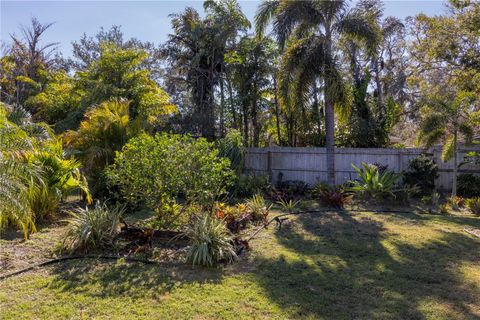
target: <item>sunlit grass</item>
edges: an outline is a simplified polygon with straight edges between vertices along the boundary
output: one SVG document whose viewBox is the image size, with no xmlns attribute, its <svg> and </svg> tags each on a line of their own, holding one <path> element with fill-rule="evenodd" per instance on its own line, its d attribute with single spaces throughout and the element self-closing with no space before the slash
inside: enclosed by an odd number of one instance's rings
<svg viewBox="0 0 480 320">
<path fill-rule="evenodd" d="M 32 273 L 0 282 L 0 307 L 4 319 L 60 319 L 64 318 L 113 319 L 141 318 L 196 319 L 306 318 L 317 319 L 473 319 L 480 317 L 480 240 L 464 232 L 463 227 L 480 227 L 480 219 L 472 216 L 437 216 L 409 214 L 337 213 L 292 216 L 278 232 L 273 225 L 259 235 L 252 243 L 253 249 L 248 257 L 226 268 L 208 270 L 180 265 L 154 266 L 135 264 L 80 261 L 58 265 L 48 270 L 48 275 Z"/>
</svg>

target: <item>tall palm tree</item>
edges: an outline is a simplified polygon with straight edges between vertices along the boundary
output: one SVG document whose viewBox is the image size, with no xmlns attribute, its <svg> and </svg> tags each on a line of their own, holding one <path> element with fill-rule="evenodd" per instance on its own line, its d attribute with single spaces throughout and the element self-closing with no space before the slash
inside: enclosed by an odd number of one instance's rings
<svg viewBox="0 0 480 320">
<path fill-rule="evenodd" d="M 376 27 L 360 10 L 349 9 L 347 1 L 343 0 L 332 1 L 316 0 L 295 1 L 291 0 L 277 0 L 261 3 L 255 18 L 257 33 L 262 35 L 269 22 L 273 21 L 272 30 L 284 51 L 280 67 L 279 78 L 279 88 L 280 102 L 285 106 L 297 108 L 308 102 L 312 90 L 319 80 L 323 81 L 324 92 L 325 120 L 328 182 L 331 186 L 335 184 L 334 141 L 335 120 L 334 107 L 345 105 L 346 99 L 346 93 L 337 59 L 339 39 L 343 36 L 353 37 L 364 42 L 368 47 L 373 48 L 377 42 L 378 34 Z"/>
</svg>

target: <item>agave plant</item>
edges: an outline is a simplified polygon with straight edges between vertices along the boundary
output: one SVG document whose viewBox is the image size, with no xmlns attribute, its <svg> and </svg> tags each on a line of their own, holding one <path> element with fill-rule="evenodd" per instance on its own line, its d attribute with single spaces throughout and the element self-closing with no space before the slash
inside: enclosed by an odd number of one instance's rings
<svg viewBox="0 0 480 320">
<path fill-rule="evenodd" d="M 190 239 L 191 245 L 187 254 L 187 260 L 194 265 L 210 267 L 217 265 L 221 261 L 231 262 L 237 257 L 232 242 L 232 236 L 222 219 L 219 219 L 209 214 L 204 214 L 198 218 L 185 234 Z"/>
<path fill-rule="evenodd" d="M 397 191 L 396 186 L 400 176 L 392 171 L 386 169 L 382 174 L 377 166 L 369 165 L 365 163 L 362 163 L 362 168 L 359 168 L 352 164 L 360 179 L 353 181 L 353 185 L 350 190 L 363 196 L 368 196 L 374 198 L 389 197 L 387 196 L 395 197 L 395 192 Z"/>
<path fill-rule="evenodd" d="M 93 249 L 106 247 L 112 244 L 118 231 L 118 226 L 121 218 L 124 212 L 124 206 L 107 206 L 107 204 L 96 201 L 94 208 L 79 208 L 73 211 L 69 212 L 70 218 L 65 220 L 68 224 L 68 229 L 64 243 L 65 247 L 69 250 L 74 251 L 81 251 L 85 252 Z"/>
</svg>

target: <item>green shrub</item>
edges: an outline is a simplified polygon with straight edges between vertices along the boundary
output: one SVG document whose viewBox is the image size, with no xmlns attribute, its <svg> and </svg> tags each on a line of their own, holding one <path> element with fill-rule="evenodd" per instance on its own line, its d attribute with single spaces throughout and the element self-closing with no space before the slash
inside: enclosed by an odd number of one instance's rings
<svg viewBox="0 0 480 320">
<path fill-rule="evenodd" d="M 234 196 L 242 198 L 246 197 L 250 197 L 256 194 L 264 193 L 270 190 L 270 184 L 268 180 L 268 176 L 266 175 L 243 174 L 239 175 L 233 187 L 233 192 L 232 192 Z"/>
<path fill-rule="evenodd" d="M 476 197 L 474 198 L 466 199 L 465 202 L 465 204 L 467 207 L 471 212 L 472 213 L 476 215 L 480 215 L 480 197 Z"/>
<path fill-rule="evenodd" d="M 84 209 L 79 207 L 76 211 L 69 212 L 70 217 L 65 221 L 69 224 L 64 244 L 66 248 L 71 251 L 79 251 L 86 252 L 94 249 L 106 247 L 113 244 L 114 239 L 116 235 L 121 216 L 123 215 L 124 209 L 119 206 L 109 207 L 104 203 L 96 202 L 95 206 L 91 209 L 87 207 Z"/>
<path fill-rule="evenodd" d="M 228 159 L 217 157 L 218 153 L 212 144 L 203 139 L 195 139 L 187 135 L 178 135 L 158 134 L 154 137 L 142 133 L 137 137 L 133 138 L 123 147 L 121 152 L 117 152 L 114 163 L 106 172 L 111 184 L 119 190 L 120 196 L 130 204 L 136 204 L 143 201 L 146 206 L 154 210 L 159 210 L 163 204 L 172 202 L 179 198 L 189 201 L 196 201 L 202 204 L 211 204 L 217 198 L 225 193 L 227 187 L 231 185 L 234 176 Z M 169 221 L 169 217 L 165 217 L 164 221 Z"/>
<path fill-rule="evenodd" d="M 462 174 L 458 176 L 457 185 L 457 194 L 465 198 L 480 197 L 480 176 L 478 176 L 471 174 Z"/>
<path fill-rule="evenodd" d="M 350 190 L 362 196 L 366 196 L 376 198 L 394 197 L 397 190 L 396 186 L 400 176 L 392 171 L 386 170 L 382 173 L 380 173 L 378 166 L 362 163 L 362 168 L 359 168 L 352 164 L 352 165 L 359 175 L 359 179 L 354 181 Z"/>
<path fill-rule="evenodd" d="M 403 172 L 403 184 L 410 187 L 417 186 L 420 188 L 420 194 L 425 195 L 431 194 L 435 188 L 435 179 L 438 178 L 438 167 L 434 160 L 425 155 L 421 155 L 409 161 L 408 171 Z"/>
<path fill-rule="evenodd" d="M 230 262 L 236 258 L 236 254 L 232 242 L 232 236 L 226 226 L 224 220 L 216 218 L 209 214 L 202 214 L 193 224 L 186 233 L 186 235 L 189 239 L 191 244 L 187 254 L 187 260 L 194 265 L 210 267 L 214 266 L 223 261 Z"/>
</svg>

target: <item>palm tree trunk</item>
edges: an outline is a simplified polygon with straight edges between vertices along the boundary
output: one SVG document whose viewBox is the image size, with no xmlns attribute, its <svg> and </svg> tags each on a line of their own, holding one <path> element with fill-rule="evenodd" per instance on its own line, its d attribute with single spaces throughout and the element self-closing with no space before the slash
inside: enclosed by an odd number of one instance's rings
<svg viewBox="0 0 480 320">
<path fill-rule="evenodd" d="M 277 133 L 278 145 L 281 145 L 280 125 L 279 116 L 279 112 L 278 97 L 277 88 L 276 77 L 275 74 L 273 78 L 274 94 L 274 103 L 275 109 L 276 125 Z"/>
<path fill-rule="evenodd" d="M 324 96 L 325 100 L 325 123 L 326 145 L 326 154 L 327 176 L 327 181 L 330 186 L 335 186 L 335 150 L 334 133 L 335 129 L 334 116 L 334 102 L 331 96 L 331 92 L 332 80 L 329 74 L 331 72 L 327 70 L 325 77 L 326 88 Z M 327 29 L 326 36 L 326 51 L 327 59 L 332 60 L 332 43 L 331 34 Z"/>
<path fill-rule="evenodd" d="M 224 81 L 223 77 L 221 77 L 220 82 L 221 99 L 220 108 L 220 137 L 223 137 L 224 135 L 224 127 L 225 119 L 224 112 L 225 106 L 224 85 Z"/>
</svg>

